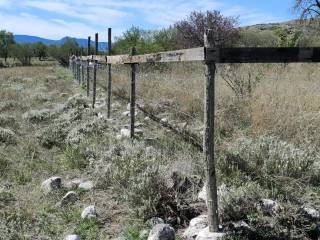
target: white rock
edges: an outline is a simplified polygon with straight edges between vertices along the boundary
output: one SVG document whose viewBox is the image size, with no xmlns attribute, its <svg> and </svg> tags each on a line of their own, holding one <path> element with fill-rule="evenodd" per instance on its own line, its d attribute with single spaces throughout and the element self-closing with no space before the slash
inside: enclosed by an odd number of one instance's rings
<svg viewBox="0 0 320 240">
<path fill-rule="evenodd" d="M 145 225 L 151 228 L 158 224 L 164 224 L 164 220 L 158 217 L 153 217 L 149 219 L 145 222 Z"/>
<path fill-rule="evenodd" d="M 74 189 L 78 188 L 78 187 L 80 184 L 81 183 L 85 180 L 82 179 L 72 179 L 72 180 L 65 183 L 64 186 L 65 188 L 70 189 Z"/>
<path fill-rule="evenodd" d="M 126 128 L 120 130 L 120 134 L 122 138 L 130 138 L 130 130 L 128 129 L 124 129 Z"/>
<path fill-rule="evenodd" d="M 257 206 L 258 210 L 263 211 L 261 212 L 272 214 L 277 212 L 281 210 L 281 206 L 276 202 L 274 200 L 268 199 L 262 199 L 259 203 L 258 208 Z"/>
<path fill-rule="evenodd" d="M 94 183 L 91 181 L 86 181 L 81 183 L 80 183 L 78 187 L 79 189 L 85 191 L 89 191 L 94 188 Z"/>
<path fill-rule="evenodd" d="M 92 205 L 87 207 L 82 211 L 81 216 L 82 219 L 95 218 L 97 216 L 95 206 Z"/>
<path fill-rule="evenodd" d="M 224 239 L 222 238 L 226 235 L 224 233 L 210 232 L 209 231 L 209 227 L 207 227 L 205 228 L 199 232 L 198 237 L 197 235 L 196 240 L 215 240 Z"/>
<path fill-rule="evenodd" d="M 301 208 L 302 212 L 307 216 L 312 219 L 320 219 L 320 212 L 313 208 L 307 207 L 306 208 L 305 206 Z"/>
<path fill-rule="evenodd" d="M 128 111 L 130 111 L 131 105 L 132 104 L 128 103 L 126 109 Z"/>
<path fill-rule="evenodd" d="M 78 198 L 78 194 L 77 193 L 73 191 L 69 191 L 62 199 L 61 201 L 61 205 L 65 205 L 70 203 L 74 203 Z"/>
<path fill-rule="evenodd" d="M 191 220 L 188 227 L 183 234 L 183 237 L 188 240 L 193 240 L 197 237 L 200 232 L 208 226 L 208 219 L 207 215 L 201 215 Z"/>
<path fill-rule="evenodd" d="M 189 224 L 190 228 L 191 227 L 199 225 L 202 225 L 206 227 L 207 227 L 208 223 L 208 216 L 206 215 L 201 215 L 197 217 L 192 219 Z"/>
<path fill-rule="evenodd" d="M 141 129 L 136 129 L 134 130 L 135 134 L 139 135 L 143 135 L 144 131 Z"/>
<path fill-rule="evenodd" d="M 65 240 L 80 240 L 80 237 L 77 235 L 70 235 L 66 236 Z"/>
<path fill-rule="evenodd" d="M 160 121 L 160 123 L 168 123 L 168 119 L 166 118 L 162 118 Z"/>
<path fill-rule="evenodd" d="M 144 119 L 145 121 L 149 121 L 150 119 L 150 117 L 145 117 Z"/>
<path fill-rule="evenodd" d="M 122 113 L 122 116 L 130 116 L 130 111 L 126 111 Z"/>
<path fill-rule="evenodd" d="M 175 240 L 175 232 L 173 228 L 170 225 L 166 224 L 158 224 L 154 226 L 150 232 L 148 238 L 148 240 Z"/>
<path fill-rule="evenodd" d="M 48 179 L 43 182 L 42 182 L 41 186 L 42 190 L 46 193 L 49 193 L 53 191 L 54 190 L 61 188 L 61 178 L 59 177 L 52 177 Z"/>
<path fill-rule="evenodd" d="M 148 237 L 149 233 L 149 231 L 145 229 L 141 230 L 139 233 L 139 237 L 140 239 L 144 239 Z"/>
</svg>

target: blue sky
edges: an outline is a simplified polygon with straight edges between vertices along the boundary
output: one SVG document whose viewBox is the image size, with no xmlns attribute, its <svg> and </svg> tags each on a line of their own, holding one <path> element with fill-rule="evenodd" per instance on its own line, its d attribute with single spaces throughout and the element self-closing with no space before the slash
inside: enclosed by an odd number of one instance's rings
<svg viewBox="0 0 320 240">
<path fill-rule="evenodd" d="M 53 39 L 58 39 L 67 36 L 86 38 L 89 34 L 93 36 L 95 32 L 99 32 L 102 40 L 106 40 L 106 31 L 107 27 L 112 27 L 114 35 L 119 35 L 125 30 L 133 25 L 141 27 L 145 29 L 159 29 L 168 26 L 176 21 L 185 18 L 192 10 L 220 10 L 224 15 L 231 16 L 239 16 L 240 25 L 249 25 L 261 23 L 284 21 L 296 18 L 296 15 L 292 13 L 293 0 L 181 0 L 78 0 L 74 1 L 60 0 L 0 0 L 0 29 L 5 29 L 13 32 L 17 34 L 33 35 Z"/>
</svg>

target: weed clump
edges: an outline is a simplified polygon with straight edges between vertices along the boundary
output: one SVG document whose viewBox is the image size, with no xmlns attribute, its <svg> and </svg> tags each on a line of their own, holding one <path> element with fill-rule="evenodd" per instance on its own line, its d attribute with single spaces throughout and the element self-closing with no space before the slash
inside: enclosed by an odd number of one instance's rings
<svg viewBox="0 0 320 240">
<path fill-rule="evenodd" d="M 14 132 L 12 130 L 0 127 L 0 143 L 8 144 L 8 145 L 12 144 L 16 144 L 16 136 Z"/>
</svg>

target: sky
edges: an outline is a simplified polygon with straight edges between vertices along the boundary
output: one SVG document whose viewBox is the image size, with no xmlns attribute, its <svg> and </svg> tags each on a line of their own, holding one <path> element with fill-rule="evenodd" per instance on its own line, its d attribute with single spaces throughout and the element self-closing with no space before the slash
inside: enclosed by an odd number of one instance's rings
<svg viewBox="0 0 320 240">
<path fill-rule="evenodd" d="M 112 27 L 114 36 L 119 36 L 124 31 L 132 26 L 138 26 L 144 29 L 160 29 L 168 26 L 179 20 L 184 19 L 192 11 L 220 10 L 223 15 L 239 17 L 239 22 L 241 26 L 263 23 L 279 22 L 293 19 L 297 17 L 292 11 L 293 0 L 181 0 L 78 0 L 74 1 L 68 0 L 0 0 L 0 29 L 4 29 L 12 32 L 15 34 L 32 35 L 52 39 L 60 39 L 66 36 L 81 38 L 85 38 L 97 32 L 99 33 L 101 41 L 106 41 L 106 36 L 107 28 Z"/>
</svg>

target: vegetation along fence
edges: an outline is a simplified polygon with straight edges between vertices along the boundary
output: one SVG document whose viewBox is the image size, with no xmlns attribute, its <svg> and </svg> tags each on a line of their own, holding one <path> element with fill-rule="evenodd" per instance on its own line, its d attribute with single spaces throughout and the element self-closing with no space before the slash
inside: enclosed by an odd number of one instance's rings
<svg viewBox="0 0 320 240">
<path fill-rule="evenodd" d="M 135 135 L 135 112 L 137 107 L 153 120 L 159 122 L 164 126 L 181 135 L 185 139 L 201 150 L 203 150 L 206 166 L 207 188 L 207 204 L 209 220 L 209 229 L 212 233 L 218 231 L 219 220 L 218 215 L 217 190 L 214 149 L 214 131 L 215 127 L 214 123 L 215 101 L 215 83 L 216 63 L 279 63 L 302 62 L 320 62 L 320 48 L 219 48 L 215 47 L 214 34 L 214 30 L 207 30 L 205 34 L 204 43 L 204 47 L 157 53 L 141 55 L 136 55 L 136 51 L 134 47 L 129 55 L 105 56 L 98 55 L 98 34 L 95 35 L 95 53 L 93 56 L 90 51 L 90 36 L 88 39 L 88 51 L 87 56 L 78 56 L 74 55 L 70 56 L 70 68 L 78 82 L 86 85 L 87 93 L 88 98 L 92 87 L 92 107 L 95 108 L 96 98 L 97 76 L 97 68 L 106 64 L 108 70 L 106 86 L 107 94 L 107 116 L 111 117 L 112 71 L 112 65 L 129 65 L 131 73 L 130 86 L 130 135 L 133 139 Z M 204 62 L 205 66 L 205 77 L 204 114 L 204 133 L 203 144 L 199 144 L 197 137 L 187 132 L 175 128 L 168 123 L 163 121 L 151 114 L 141 106 L 136 104 L 136 65 L 142 63 L 168 63 L 171 62 Z M 108 32 L 108 51 L 111 52 L 111 30 L 109 27 Z M 90 69 L 93 69 L 92 83 L 90 83 Z M 86 84 L 84 81 L 84 75 L 86 75 Z"/>
</svg>

